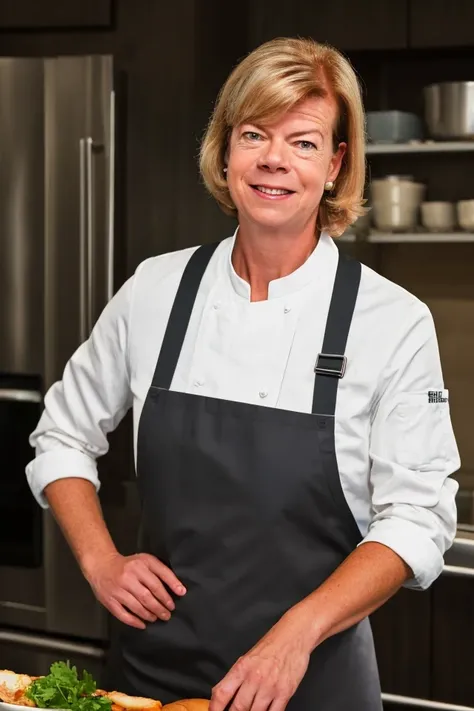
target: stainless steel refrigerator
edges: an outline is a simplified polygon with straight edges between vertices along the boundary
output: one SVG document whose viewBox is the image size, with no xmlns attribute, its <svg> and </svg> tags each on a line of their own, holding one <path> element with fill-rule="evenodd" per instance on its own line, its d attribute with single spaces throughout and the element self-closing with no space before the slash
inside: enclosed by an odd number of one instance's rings
<svg viewBox="0 0 474 711">
<path fill-rule="evenodd" d="M 66 361 L 86 337 L 114 289 L 115 98 L 112 57 L 104 56 L 31 59 L 0 58 L 0 624 L 0 667 L 36 674 L 45 673 L 51 660 L 67 658 L 98 674 L 109 635 L 106 613 L 94 599 L 50 513 L 40 510 L 28 490 L 23 467 L 35 455 L 26 440 L 40 415 L 44 393 L 61 376 Z M 123 499 L 102 503 L 111 528 L 123 518 Z"/>
</svg>

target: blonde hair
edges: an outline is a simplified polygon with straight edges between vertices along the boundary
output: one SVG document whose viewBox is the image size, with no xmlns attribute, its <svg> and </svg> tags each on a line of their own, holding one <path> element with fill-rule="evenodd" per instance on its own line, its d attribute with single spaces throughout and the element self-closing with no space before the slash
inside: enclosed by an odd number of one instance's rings
<svg viewBox="0 0 474 711">
<path fill-rule="evenodd" d="M 342 141 L 347 142 L 347 150 L 332 193 L 322 196 L 318 216 L 318 229 L 326 230 L 333 236 L 338 236 L 361 215 L 365 213 L 363 196 L 365 181 L 365 124 L 361 93 L 356 74 L 348 60 L 332 46 L 318 43 L 311 39 L 289 38 L 278 38 L 263 44 L 248 55 L 236 66 L 221 89 L 214 110 L 203 139 L 200 152 L 200 171 L 207 188 L 226 214 L 238 215 L 224 175 L 225 156 L 232 129 L 243 123 L 272 121 L 306 98 L 333 94 L 339 105 L 339 116 L 334 131 L 334 149 Z"/>
</svg>

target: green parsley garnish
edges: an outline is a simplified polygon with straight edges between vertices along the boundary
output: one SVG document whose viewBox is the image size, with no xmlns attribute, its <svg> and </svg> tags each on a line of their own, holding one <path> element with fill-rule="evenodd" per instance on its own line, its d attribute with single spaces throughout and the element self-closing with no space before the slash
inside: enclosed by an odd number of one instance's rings
<svg viewBox="0 0 474 711">
<path fill-rule="evenodd" d="M 40 708 L 57 709 L 70 709 L 74 711 L 110 711 L 112 703 L 110 699 L 100 696 L 91 696 L 96 690 L 96 683 L 91 675 L 84 670 L 82 679 L 79 679 L 76 667 L 64 662 L 54 662 L 50 668 L 50 674 L 34 681 L 24 694 Z"/>
</svg>

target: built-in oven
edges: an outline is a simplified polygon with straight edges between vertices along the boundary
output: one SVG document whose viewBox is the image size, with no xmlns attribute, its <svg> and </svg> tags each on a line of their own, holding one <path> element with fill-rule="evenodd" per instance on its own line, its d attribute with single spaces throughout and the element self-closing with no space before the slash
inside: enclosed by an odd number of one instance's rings
<svg viewBox="0 0 474 711">
<path fill-rule="evenodd" d="M 102 684 L 109 645 L 111 620 L 106 611 L 95 599 L 52 515 L 40 507 L 31 493 L 25 474 L 25 467 L 35 454 L 29 443 L 29 436 L 38 423 L 43 406 L 41 377 L 27 374 L 0 373 L 0 443 L 1 447 L 0 542 L 0 667 L 35 674 L 46 674 L 52 662 L 62 659 L 88 671 Z M 115 436 L 123 446 L 114 448 L 113 456 L 104 459 L 100 468 L 103 485 L 101 493 L 102 506 L 107 523 L 120 550 L 125 554 L 133 553 L 138 527 L 139 505 L 135 482 L 122 480 L 117 471 L 131 451 L 127 443 L 131 435 L 131 421 L 128 417 Z"/>
<path fill-rule="evenodd" d="M 2 471 L 0 505 L 0 566 L 23 567 L 30 569 L 36 569 L 42 566 L 42 514 L 32 495 L 24 475 L 25 467 L 31 459 L 32 452 L 28 442 L 29 434 L 33 431 L 40 416 L 42 407 L 41 378 L 33 375 L 0 373 L 0 427 L 1 439 L 0 466 Z"/>
<path fill-rule="evenodd" d="M 30 490 L 24 473 L 26 465 L 31 459 L 33 450 L 29 446 L 28 438 L 38 421 L 42 407 L 41 379 L 38 375 L 0 373 L 0 473 L 0 624 L 21 625 L 41 629 L 45 626 L 45 601 L 43 555 L 43 515 Z"/>
</svg>

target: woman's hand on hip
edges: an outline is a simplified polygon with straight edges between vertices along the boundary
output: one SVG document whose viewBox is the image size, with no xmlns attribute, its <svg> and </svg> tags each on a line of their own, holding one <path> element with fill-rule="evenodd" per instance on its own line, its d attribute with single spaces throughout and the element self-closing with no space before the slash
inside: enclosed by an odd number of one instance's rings
<svg viewBox="0 0 474 711">
<path fill-rule="evenodd" d="M 285 614 L 273 628 L 246 654 L 238 660 L 223 679 L 214 687 L 209 711 L 267 711 L 283 711 L 300 684 L 307 670 L 315 634 L 311 635 L 311 623 L 306 613 L 301 609 L 295 607 Z"/>
<path fill-rule="evenodd" d="M 172 570 L 152 555 L 144 553 L 126 556 L 117 553 L 104 559 L 98 560 L 92 570 L 87 571 L 87 578 L 97 599 L 118 619 L 127 625 L 141 629 L 145 628 L 145 622 L 154 622 L 158 619 L 168 621 L 175 606 L 168 589 L 177 595 L 182 596 L 187 592 Z"/>
</svg>

